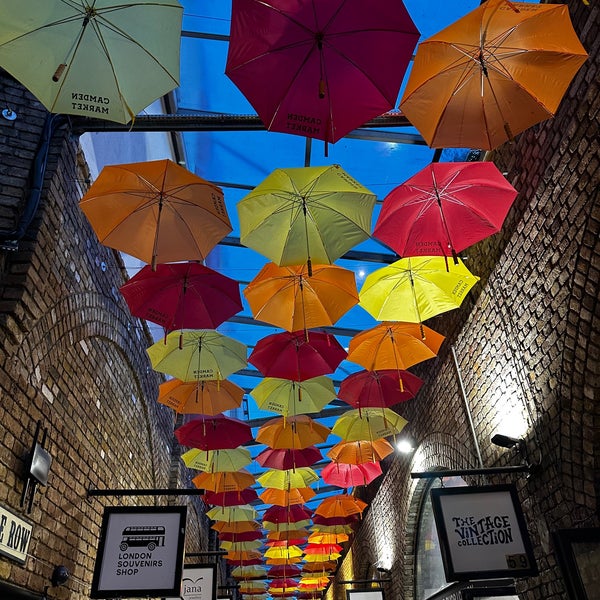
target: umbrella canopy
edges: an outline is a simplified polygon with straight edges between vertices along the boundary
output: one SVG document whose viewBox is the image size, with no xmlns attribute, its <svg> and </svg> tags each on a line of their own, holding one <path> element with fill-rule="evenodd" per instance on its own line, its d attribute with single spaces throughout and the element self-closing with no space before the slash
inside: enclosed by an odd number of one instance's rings
<svg viewBox="0 0 600 600">
<path fill-rule="evenodd" d="M 232 382 L 227 380 L 216 381 L 210 380 L 199 380 L 192 382 L 184 382 L 178 379 L 173 379 L 159 385 L 158 401 L 163 404 L 173 409 L 178 413 L 189 414 L 201 414 L 213 416 L 231 409 L 240 408 L 245 391 Z"/>
<path fill-rule="evenodd" d="M 302 528 L 300 529 L 292 529 L 277 531 L 269 531 L 267 534 L 267 540 L 278 540 L 287 541 L 299 538 L 306 538 L 309 534 L 308 530 Z"/>
<path fill-rule="evenodd" d="M 292 448 L 306 448 L 315 444 L 325 442 L 330 432 L 329 428 L 305 415 L 300 415 L 286 418 L 280 417 L 269 421 L 259 428 L 256 435 L 256 441 L 275 449 Z"/>
<path fill-rule="evenodd" d="M 186 382 L 202 380 L 221 380 L 235 372 L 247 366 L 247 347 L 243 344 L 232 338 L 213 330 L 185 330 L 180 333 L 175 331 L 168 334 L 165 339 L 155 343 L 147 349 L 154 370 L 171 375 Z"/>
<path fill-rule="evenodd" d="M 380 461 L 390 454 L 394 452 L 393 446 L 385 439 L 375 439 L 373 440 L 341 441 L 334 445 L 327 453 L 330 458 L 338 463 L 355 464 L 360 464 Z"/>
<path fill-rule="evenodd" d="M 299 576 L 301 573 L 301 568 L 295 565 L 279 565 L 271 567 L 268 571 L 268 578 L 278 578 L 283 577 L 283 578 Z"/>
<path fill-rule="evenodd" d="M 572 79 L 588 56 L 572 28 L 567 5 L 513 3 L 502 0 L 489 0 L 437 34 L 420 43 L 400 107 L 431 147 L 449 147 L 493 149 L 533 125 L 553 116 Z"/>
<path fill-rule="evenodd" d="M 299 382 L 280 378 L 266 377 L 252 390 L 251 394 L 259 408 L 288 416 L 320 412 L 324 407 L 336 397 L 333 381 L 324 375 Z"/>
<path fill-rule="evenodd" d="M 327 554 L 338 553 L 342 551 L 343 547 L 337 544 L 333 543 L 323 543 L 319 544 L 313 543 L 309 543 L 304 550 L 305 554 Z"/>
<path fill-rule="evenodd" d="M 237 567 L 231 570 L 231 574 L 234 578 L 255 577 L 262 577 L 267 573 L 267 569 L 264 567 L 252 566 L 247 567 Z"/>
<path fill-rule="evenodd" d="M 246 517 L 239 520 L 229 521 L 218 520 L 210 527 L 220 533 L 243 533 L 257 531 L 261 531 L 261 524 L 251 518 Z M 214 507 L 218 509 L 219 507 Z"/>
<path fill-rule="evenodd" d="M 402 370 L 428 359 L 436 357 L 444 337 L 428 327 L 410 323 L 384 322 L 370 329 L 364 331 L 356 335 L 350 340 L 348 360 L 356 363 L 370 370 L 394 369 Z"/>
<path fill-rule="evenodd" d="M 224 542 L 226 541 L 237 542 L 251 541 L 262 540 L 264 534 L 259 530 L 254 531 L 238 532 L 220 532 L 218 535 L 219 539 Z"/>
<path fill-rule="evenodd" d="M 284 540 L 270 540 L 266 542 L 266 546 L 271 547 L 280 547 L 293 545 L 297 546 L 302 545 L 306 543 L 306 536 L 301 538 L 292 538 Z"/>
<path fill-rule="evenodd" d="M 330 572 L 334 572 L 337 568 L 338 564 L 334 561 L 325 561 L 316 563 L 318 562 L 304 565 L 302 571 L 306 573 L 313 573 L 324 572 L 322 573 Z"/>
<path fill-rule="evenodd" d="M 308 527 L 312 522 L 308 519 L 303 519 L 298 521 L 290 520 L 289 522 L 285 521 L 277 522 L 266 520 L 262 522 L 263 528 L 270 532 L 277 533 L 292 532 L 288 539 L 292 539 L 296 536 L 298 531 Z M 276 508 L 280 509 L 285 507 L 274 506 L 270 508 Z M 294 505 L 291 507 L 299 507 L 299 505 Z"/>
<path fill-rule="evenodd" d="M 444 312 L 458 308 L 472 287 L 479 281 L 479 277 L 472 274 L 460 259 L 456 258 L 456 263 L 449 262 L 446 257 L 436 256 L 404 258 L 373 272 L 366 277 L 360 292 L 360 305 L 376 319 L 380 321 L 386 320 L 419 323 Z"/>
<path fill-rule="evenodd" d="M 138 163 L 105 166 L 96 180 L 80 201 L 80 206 L 102 244 L 126 253 L 154 266 L 161 263 L 196 260 L 202 261 L 217 243 L 232 230 L 225 206 L 222 190 L 168 159 Z"/>
<path fill-rule="evenodd" d="M 349 464 L 332 462 L 321 470 L 321 477 L 325 483 L 343 488 L 367 485 L 382 474 L 382 470 L 379 462 L 367 462 L 359 464 Z"/>
<path fill-rule="evenodd" d="M 346 534 L 330 534 L 314 533 L 309 536 L 308 541 L 309 543 L 320 544 L 336 544 L 349 541 L 349 536 Z"/>
<path fill-rule="evenodd" d="M 286 448 L 278 449 L 267 448 L 259 453 L 255 459 L 257 463 L 266 468 L 283 470 L 309 467 L 320 461 L 322 457 L 321 451 L 316 447 L 312 445 L 301 449 L 297 448 L 290 449 Z"/>
<path fill-rule="evenodd" d="M 335 265 L 314 265 L 310 276 L 305 266 L 291 266 L 279 267 L 273 263 L 267 263 L 243 290 L 255 318 L 282 328 L 288 331 L 294 331 L 333 325 L 340 317 L 358 303 L 359 299 L 354 272 Z"/>
<path fill-rule="evenodd" d="M 201 473 L 195 476 L 192 481 L 197 488 L 208 490 L 214 492 L 229 492 L 242 490 L 251 486 L 255 483 L 255 479 L 254 475 L 244 469 L 236 472 L 216 472 L 212 473 L 208 472 Z"/>
<path fill-rule="evenodd" d="M 317 524 L 313 525 L 313 531 L 317 532 L 328 533 L 332 534 L 335 533 L 351 534 L 354 530 L 354 526 L 351 522 L 347 524 L 327 525 Z"/>
<path fill-rule="evenodd" d="M 355 180 L 338 165 L 277 169 L 237 204 L 240 226 L 240 240 L 242 244 L 259 252 L 279 266 L 307 265 L 308 276 L 312 274 L 311 263 L 330 264 L 353 247 L 370 237 L 371 217 L 376 198 L 374 194 Z"/>
<path fill-rule="evenodd" d="M 333 373 L 348 354 L 333 335 L 324 332 L 308 331 L 299 331 L 289 332 L 285 331 L 267 336 L 258 341 L 248 358 L 248 362 L 253 365 L 265 376 L 300 381 Z"/>
<path fill-rule="evenodd" d="M 314 470 L 309 467 L 298 467 L 300 468 L 282 470 L 278 469 L 271 469 L 266 471 L 256 479 L 264 488 L 273 488 L 281 490 L 288 490 L 294 488 L 300 488 L 305 487 L 319 480 L 319 476 Z"/>
<path fill-rule="evenodd" d="M 341 382 L 337 397 L 348 404 L 356 408 L 375 407 L 391 407 L 396 404 L 403 402 L 415 397 L 423 383 L 421 379 L 408 371 L 404 370 L 384 369 L 386 370 L 372 371 L 362 370 L 348 376 Z"/>
<path fill-rule="evenodd" d="M 400 86 L 419 34 L 403 4 L 378 0 L 369 4 L 369 10 L 362 10 L 353 3 L 319 2 L 298 2 L 234 0 L 232 8 L 231 36 L 225 72 L 245 95 L 269 130 L 295 134 L 334 142 L 372 118 L 394 108 Z"/>
<path fill-rule="evenodd" d="M 79 115 L 126 123 L 150 104 L 179 85 L 179 57 L 183 7 L 175 0 L 156 2 L 152 0 L 116 2 L 109 0 L 97 0 L 93 3 L 47 0 L 42 11 L 36 0 L 7 0 L 3 3 L 0 27 L 0 66 L 9 72 L 35 95 L 50 112 Z"/>
<path fill-rule="evenodd" d="M 235 541 L 221 540 L 220 543 L 221 548 L 231 551 L 236 551 L 257 550 L 263 546 L 262 540 L 239 541 Z"/>
<path fill-rule="evenodd" d="M 254 550 L 248 550 L 244 551 L 230 551 L 223 557 L 227 560 L 233 562 L 255 560 L 261 560 L 262 556 L 261 552 Z"/>
<path fill-rule="evenodd" d="M 358 522 L 360 518 L 360 514 L 354 513 L 342 516 L 325 516 L 318 514 L 313 514 L 313 521 L 314 525 L 323 525 L 327 526 L 336 525 L 341 525 L 354 524 Z"/>
<path fill-rule="evenodd" d="M 234 449 L 253 439 L 250 426 L 242 421 L 221 415 L 203 416 L 197 417 L 176 429 L 174 433 L 181 445 L 196 448 L 203 450 Z"/>
<path fill-rule="evenodd" d="M 301 487 L 299 488 L 292 488 L 288 490 L 283 490 L 272 488 L 268 488 L 260 494 L 260 498 L 265 504 L 269 504 L 281 506 L 287 506 L 299 504 L 304 504 L 314 497 L 316 493 L 311 487 Z"/>
<path fill-rule="evenodd" d="M 385 198 L 372 235 L 388 245 L 403 257 L 425 255 L 439 255 L 456 257 L 458 252 L 499 231 L 514 200 L 518 193 L 504 177 L 492 162 L 455 162 L 441 163 L 432 163 L 389 193 Z"/>
<path fill-rule="evenodd" d="M 204 494 L 203 498 L 205 502 L 210 505 L 225 506 L 237 506 L 251 503 L 259 499 L 255 490 L 250 488 L 239 490 L 214 492 L 210 491 Z"/>
<path fill-rule="evenodd" d="M 161 264 L 154 269 L 147 265 L 119 288 L 128 305 L 132 315 L 160 325 L 167 331 L 178 329 L 214 329 L 242 309 L 241 299 L 238 282 L 219 273 L 199 263 L 189 262 L 185 263 Z"/>
<path fill-rule="evenodd" d="M 207 517 L 215 521 L 224 521 L 228 523 L 232 523 L 238 521 L 253 521 L 258 515 L 256 509 L 249 505 L 243 506 L 216 506 L 206 511 Z M 257 522 L 258 528 L 260 527 Z"/>
<path fill-rule="evenodd" d="M 299 547 L 295 546 L 291 546 L 287 547 L 274 547 L 267 549 L 264 553 L 265 558 L 289 558 L 298 557 L 302 556 L 303 552 Z"/>
<path fill-rule="evenodd" d="M 359 411 L 358 409 L 351 410 L 340 416 L 332 428 L 332 432 L 346 441 L 369 440 L 383 438 L 400 433 L 407 423 L 405 419 L 388 408 L 364 408 Z"/>
<path fill-rule="evenodd" d="M 273 506 L 267 509 L 263 514 L 263 521 L 274 523 L 293 523 L 311 519 L 313 512 L 299 505 L 286 506 Z"/>
<path fill-rule="evenodd" d="M 361 500 L 352 496 L 344 494 L 340 494 L 325 499 L 319 504 L 315 510 L 316 514 L 326 517 L 345 516 L 357 514 L 361 514 L 367 506 L 367 504 Z"/>
<path fill-rule="evenodd" d="M 252 460 L 250 453 L 247 449 L 243 448 L 208 450 L 201 450 L 194 448 L 181 455 L 182 459 L 188 468 L 196 469 L 211 473 L 222 472 L 235 472 L 251 464 Z"/>
<path fill-rule="evenodd" d="M 295 589 L 298 585 L 298 581 L 288 577 L 283 578 L 276 578 L 271 581 L 268 587 L 272 590 L 279 588 L 291 588 Z"/>
</svg>

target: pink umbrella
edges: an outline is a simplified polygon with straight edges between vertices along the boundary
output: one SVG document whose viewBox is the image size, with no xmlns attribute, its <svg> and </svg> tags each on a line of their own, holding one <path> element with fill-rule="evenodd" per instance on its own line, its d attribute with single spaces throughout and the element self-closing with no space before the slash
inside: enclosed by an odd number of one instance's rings
<svg viewBox="0 0 600 600">
<path fill-rule="evenodd" d="M 233 0 L 231 28 L 226 73 L 254 107 L 267 129 L 335 142 L 367 121 L 394 108 L 403 77 L 419 37 L 419 33 L 401 1 L 373 0 L 367 6 L 354 2 L 299 0 L 292 2 L 285 0 Z"/>
<path fill-rule="evenodd" d="M 286 507 L 274 505 L 266 510 L 263 515 L 263 521 L 266 521 L 274 523 L 291 523 L 306 520 L 310 520 L 312 517 L 312 511 L 298 504 L 297 504 Z"/>
<path fill-rule="evenodd" d="M 349 464 L 332 462 L 321 470 L 321 476 L 324 481 L 329 484 L 344 488 L 367 485 L 382 474 L 382 470 L 379 462 L 370 462 L 358 464 Z"/>
<path fill-rule="evenodd" d="M 322 459 L 322 455 L 319 449 L 315 446 L 311 446 L 301 449 L 277 449 L 267 448 L 259 453 L 255 459 L 260 465 L 267 468 L 284 470 L 305 467 L 309 467 Z"/>
<path fill-rule="evenodd" d="M 266 577 L 273 578 L 284 577 L 282 578 L 299 576 L 302 573 L 301 568 L 295 565 L 275 565 L 270 568 Z"/>
<path fill-rule="evenodd" d="M 203 499 L 207 504 L 219 506 L 234 506 L 248 504 L 258 499 L 256 491 L 250 487 L 246 489 L 222 492 L 208 492 L 203 495 Z"/>
<path fill-rule="evenodd" d="M 174 431 L 176 437 L 181 445 L 204 450 L 233 449 L 253 439 L 250 426 L 242 421 L 221 415 L 196 417 Z"/>
</svg>

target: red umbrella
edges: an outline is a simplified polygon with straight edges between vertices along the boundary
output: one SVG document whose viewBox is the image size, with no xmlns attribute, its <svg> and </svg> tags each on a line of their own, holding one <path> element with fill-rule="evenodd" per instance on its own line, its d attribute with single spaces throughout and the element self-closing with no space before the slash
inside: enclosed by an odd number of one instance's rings
<svg viewBox="0 0 600 600">
<path fill-rule="evenodd" d="M 263 561 L 261 558 L 243 559 L 239 559 L 227 558 L 227 562 L 234 565 L 241 566 L 263 565 Z"/>
<path fill-rule="evenodd" d="M 276 333 L 259 340 L 248 358 L 248 362 L 253 364 L 264 376 L 300 381 L 332 373 L 336 370 L 341 361 L 346 358 L 347 353 L 333 335 L 327 333 L 301 330 L 301 331 Z"/>
<path fill-rule="evenodd" d="M 241 299 L 238 282 L 219 273 L 199 263 L 188 262 L 186 263 L 158 264 L 154 272 L 149 264 L 143 268 L 124 285 L 120 289 L 133 315 L 160 325 L 168 331 L 179 329 L 214 329 L 242 309 Z"/>
<path fill-rule="evenodd" d="M 180 445 L 206 450 L 225 449 L 233 449 L 253 439 L 250 426 L 242 421 L 221 415 L 196 417 L 174 431 Z"/>
<path fill-rule="evenodd" d="M 510 208 L 518 193 L 504 177 L 492 162 L 448 162 L 444 163 L 432 163 L 389 193 L 385 199 L 373 233 L 374 237 L 391 247 L 402 257 L 419 256 L 453 256 L 457 259 L 457 253 L 477 242 L 499 231 Z"/>
<path fill-rule="evenodd" d="M 259 2 L 251 0 L 233 0 L 230 39 L 226 73 L 248 99 L 268 129 L 334 142 L 371 119 L 394 108 L 401 83 L 419 36 L 418 31 L 401 1 L 373 0 L 366 11 L 361 3 L 345 2 L 267 0 Z"/>
<path fill-rule="evenodd" d="M 270 568 L 267 574 L 267 577 L 271 578 L 284 577 L 282 578 L 299 576 L 301 573 L 301 568 L 295 565 L 275 565 Z"/>
<path fill-rule="evenodd" d="M 282 506 L 272 506 L 265 511 L 263 515 L 263 521 L 266 521 L 274 523 L 291 523 L 306 520 L 310 520 L 312 517 L 312 511 L 298 504 L 297 504 L 286 507 Z"/>
<path fill-rule="evenodd" d="M 272 580 L 269 586 L 271 588 L 296 588 L 298 585 L 298 581 L 290 578 L 279 578 Z"/>
<path fill-rule="evenodd" d="M 338 516 L 328 517 L 318 514 L 313 514 L 313 523 L 316 525 L 323 525 L 327 526 L 353 524 L 359 520 L 359 516 L 356 514 L 351 514 L 343 516 Z"/>
<path fill-rule="evenodd" d="M 264 535 L 262 531 L 258 530 L 259 531 L 233 532 L 220 532 L 218 535 L 219 539 L 223 541 L 230 541 L 234 542 L 239 541 L 252 541 L 262 539 Z"/>
<path fill-rule="evenodd" d="M 304 544 L 307 542 L 307 536 L 302 538 L 292 538 L 285 540 L 271 540 L 266 542 L 266 546 L 271 547 L 283 547 L 296 546 Z"/>
<path fill-rule="evenodd" d="M 406 370 L 387 369 L 373 371 L 361 370 L 345 378 L 341 383 L 338 394 L 339 399 L 356 408 L 375 407 L 389 407 L 412 398 L 417 394 L 423 382 L 420 378 Z"/>
<path fill-rule="evenodd" d="M 332 554 L 341 552 L 344 548 L 338 544 L 308 544 L 304 550 L 305 554 Z"/>
<path fill-rule="evenodd" d="M 321 475 L 323 481 L 329 484 L 344 488 L 367 485 L 382 474 L 382 470 L 379 462 L 370 462 L 359 464 L 349 464 L 332 462 L 321 470 Z"/>
<path fill-rule="evenodd" d="M 283 540 L 290 541 L 294 539 L 301 538 L 307 538 L 310 532 L 305 529 L 288 529 L 290 530 L 274 531 L 269 531 L 266 536 L 268 540 Z"/>
<path fill-rule="evenodd" d="M 222 492 L 208 492 L 203 495 L 203 499 L 207 504 L 219 506 L 234 506 L 248 504 L 258 499 L 256 491 L 251 488 L 247 488 L 247 489 Z"/>
<path fill-rule="evenodd" d="M 322 455 L 319 449 L 315 446 L 311 446 L 301 449 L 277 449 L 267 448 L 259 453 L 255 459 L 260 465 L 267 468 L 284 470 L 311 466 L 318 462 L 322 459 Z"/>
</svg>

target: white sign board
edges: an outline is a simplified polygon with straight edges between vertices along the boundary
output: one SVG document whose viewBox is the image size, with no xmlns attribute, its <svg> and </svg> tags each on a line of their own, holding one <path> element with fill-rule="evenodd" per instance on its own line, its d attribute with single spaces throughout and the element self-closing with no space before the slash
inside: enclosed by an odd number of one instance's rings
<svg viewBox="0 0 600 600">
<path fill-rule="evenodd" d="M 181 594 L 175 598 L 165 599 L 167 600 L 216 600 L 216 564 L 194 564 L 194 565 L 184 565 L 181 586 Z"/>
<path fill-rule="evenodd" d="M 24 521 L 0 505 L 0 553 L 21 563 L 26 561 L 32 530 L 32 525 Z"/>
<path fill-rule="evenodd" d="M 157 596 L 177 596 L 180 591 L 185 531 L 186 507 L 116 507 L 105 509 L 90 598 L 138 597 Z"/>
</svg>

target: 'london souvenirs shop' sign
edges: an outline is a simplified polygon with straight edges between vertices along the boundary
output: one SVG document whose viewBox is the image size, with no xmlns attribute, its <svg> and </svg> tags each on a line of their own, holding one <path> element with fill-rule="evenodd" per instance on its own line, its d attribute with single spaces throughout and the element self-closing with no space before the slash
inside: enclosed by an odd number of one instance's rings
<svg viewBox="0 0 600 600">
<path fill-rule="evenodd" d="M 432 505 L 441 548 L 446 577 L 448 581 L 455 581 L 504 577 L 520 577 L 537 574 L 537 570 L 529 537 L 515 487 L 510 485 L 475 487 L 440 488 L 431 490 Z"/>
<path fill-rule="evenodd" d="M 156 596 L 179 596 L 180 592 L 185 535 L 186 507 L 107 507 L 104 512 L 99 545 L 92 584 L 91 598 L 139 597 Z"/>
</svg>

